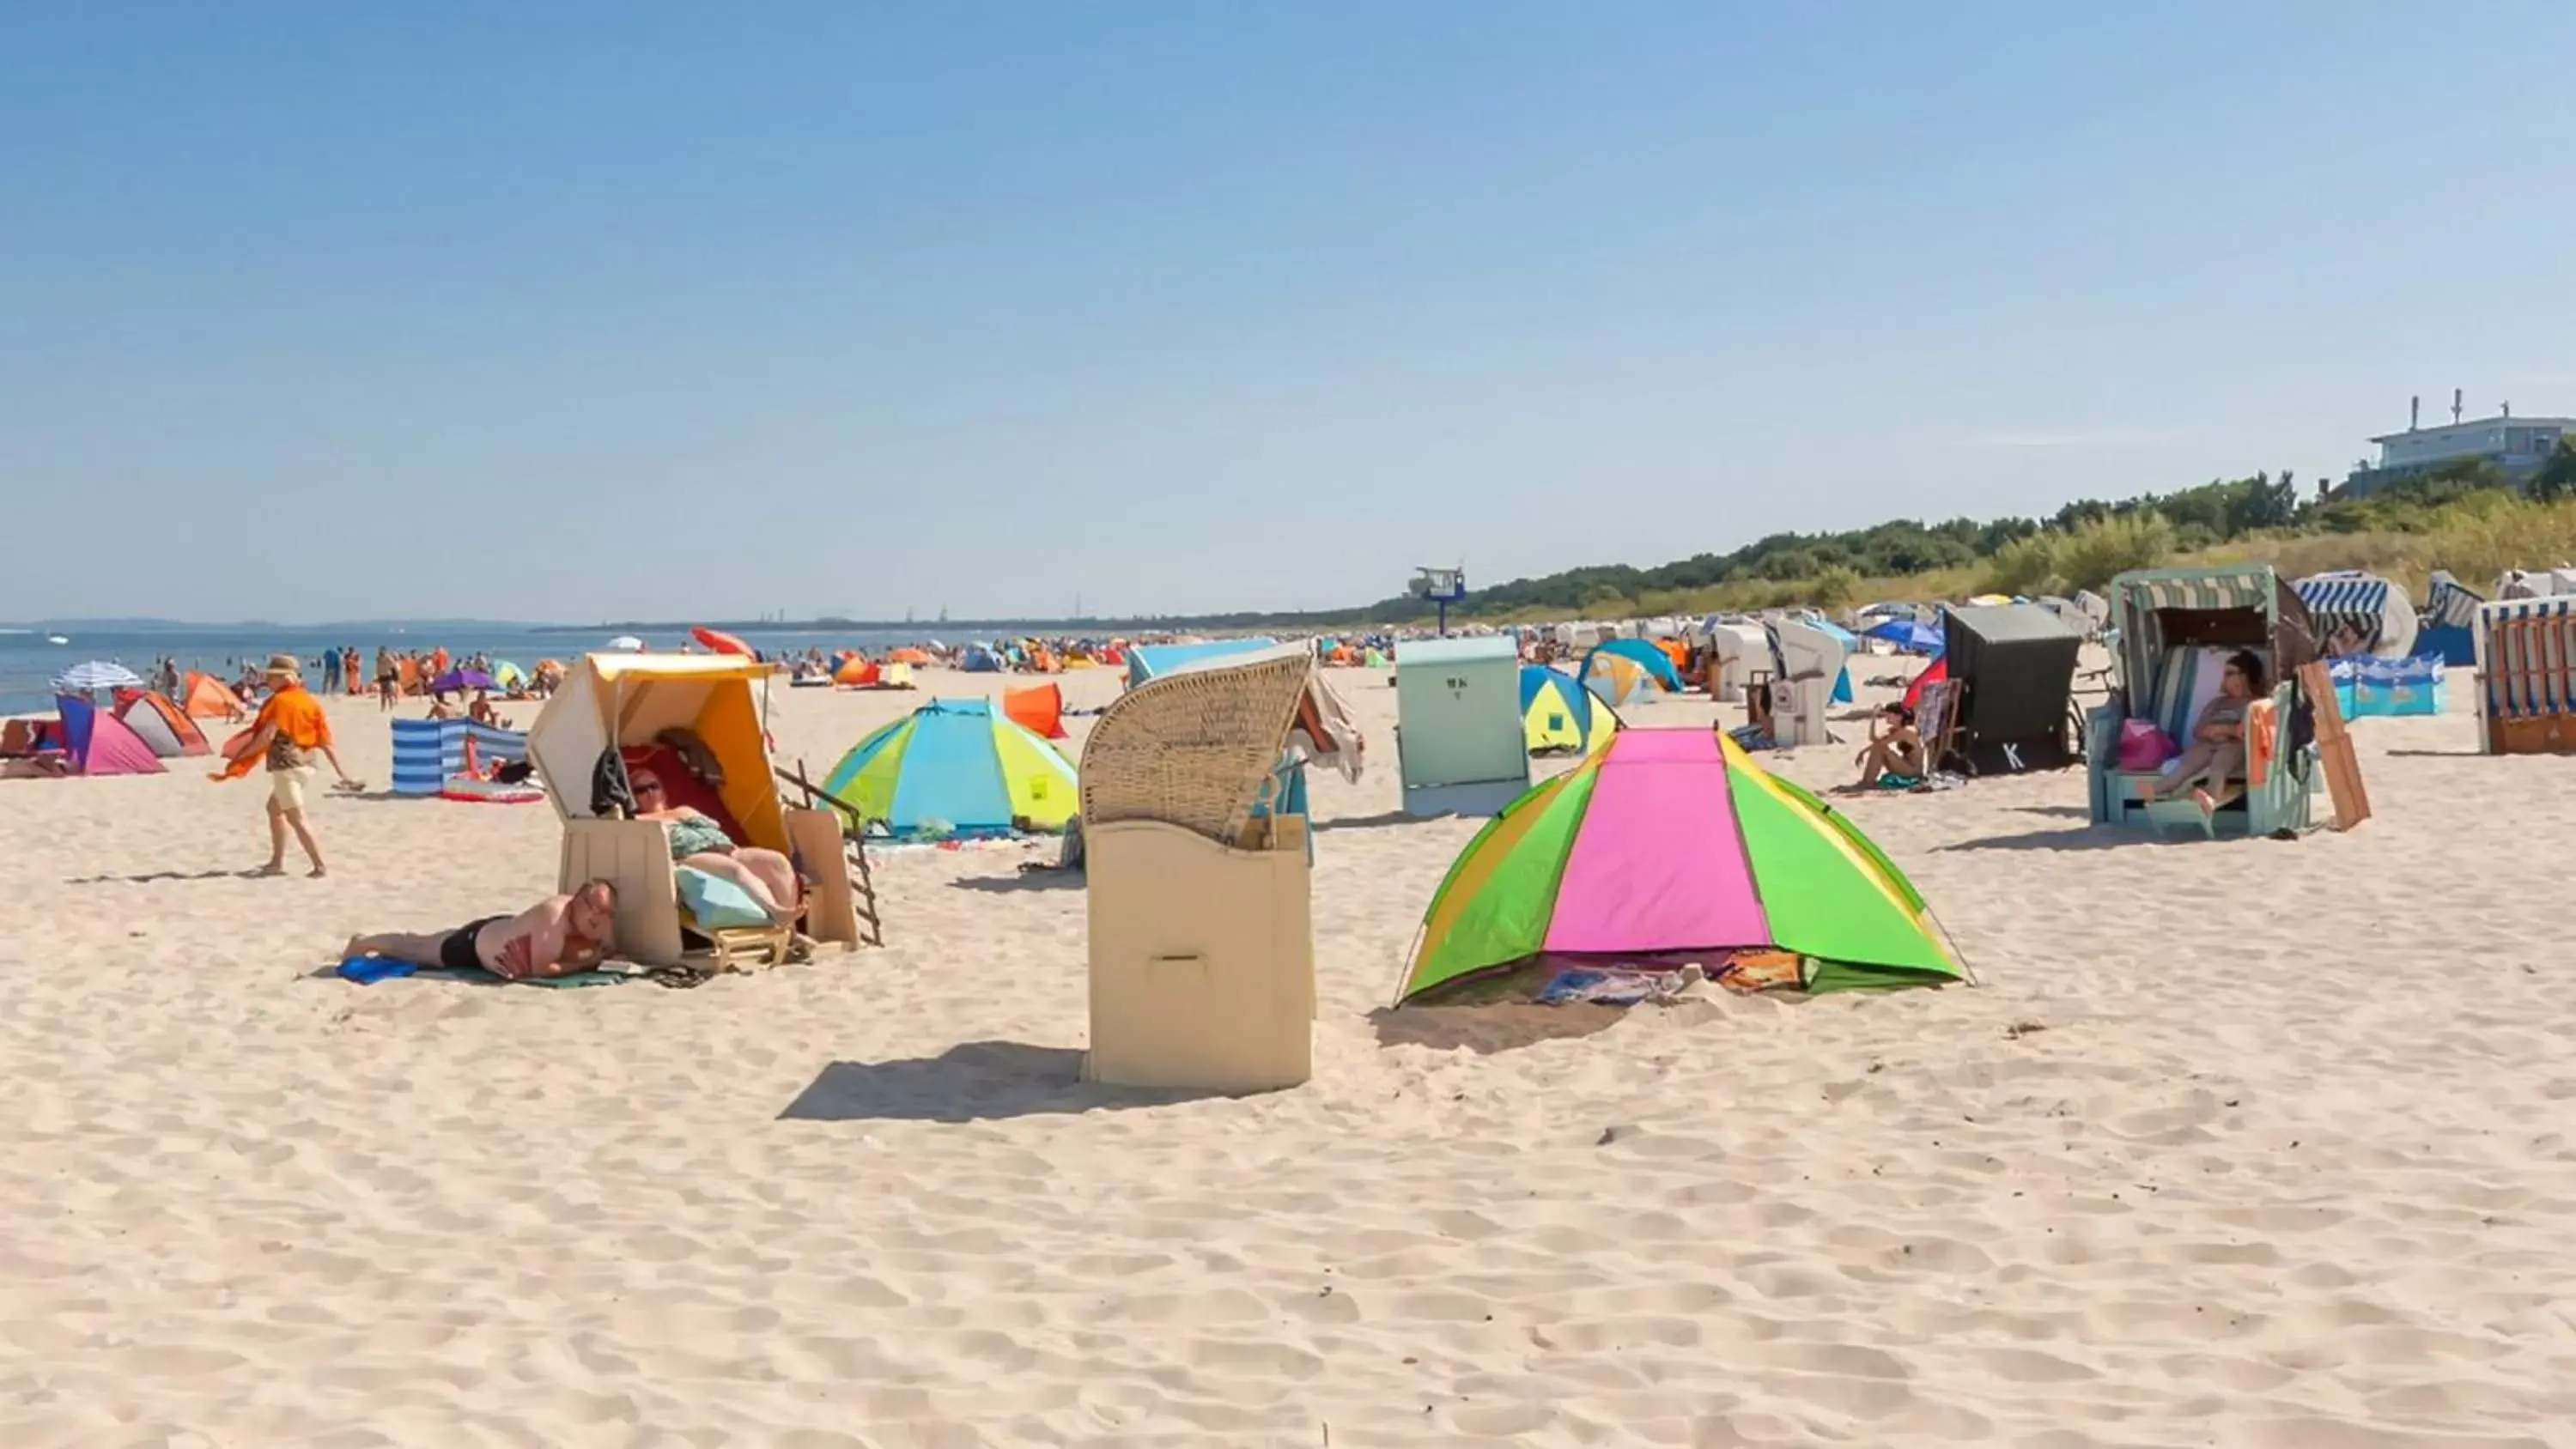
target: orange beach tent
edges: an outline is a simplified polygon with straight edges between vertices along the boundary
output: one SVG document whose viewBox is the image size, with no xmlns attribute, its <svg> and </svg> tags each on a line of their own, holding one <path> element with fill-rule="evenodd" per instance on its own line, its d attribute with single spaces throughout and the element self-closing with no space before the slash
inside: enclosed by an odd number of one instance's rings
<svg viewBox="0 0 2576 1449">
<path fill-rule="evenodd" d="M 1068 737 L 1062 723 L 1063 706 L 1060 686 L 1051 683 L 1008 690 L 1004 694 L 1004 711 L 1009 719 L 1044 739 L 1057 740 Z"/>
<path fill-rule="evenodd" d="M 114 712 L 160 759 L 210 755 L 209 742 L 188 715 L 158 692 L 119 691 Z"/>
<path fill-rule="evenodd" d="M 197 671 L 191 671 L 185 676 L 180 704 L 190 718 L 233 720 L 248 717 L 249 710 L 231 689 L 210 675 Z"/>
</svg>

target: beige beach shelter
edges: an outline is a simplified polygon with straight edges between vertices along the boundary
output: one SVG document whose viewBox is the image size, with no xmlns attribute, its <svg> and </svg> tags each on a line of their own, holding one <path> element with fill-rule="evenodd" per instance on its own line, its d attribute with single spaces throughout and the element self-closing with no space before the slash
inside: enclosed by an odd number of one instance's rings
<svg viewBox="0 0 2576 1449">
<path fill-rule="evenodd" d="M 1088 886 L 1090 1046 L 1084 1073 L 1091 1080 L 1125 1085 L 1244 1092 L 1291 1087 L 1309 1079 L 1315 996 L 1306 820 L 1270 812 L 1287 740 L 1315 667 L 1311 648 L 1291 645 L 1165 675 L 1128 692 L 1106 710 L 1086 741 L 1080 774 Z"/>
<path fill-rule="evenodd" d="M 838 823 L 828 811 L 783 809 L 773 776 L 762 721 L 770 666 L 739 656 L 594 652 L 577 662 L 528 732 L 527 752 L 566 829 L 559 864 L 559 889 L 569 890 L 586 879 L 606 878 L 618 886 L 619 956 L 651 964 L 672 964 L 682 956 L 681 917 L 666 824 L 594 815 L 591 810 L 595 778 L 605 753 L 616 747 L 630 763 L 652 759 L 672 798 L 717 820 L 736 843 L 788 853 L 813 880 L 805 931 L 817 941 L 856 944 L 857 924 Z M 693 733 L 716 763 L 720 783 L 706 783 L 685 767 L 663 737 L 673 729 Z"/>
</svg>

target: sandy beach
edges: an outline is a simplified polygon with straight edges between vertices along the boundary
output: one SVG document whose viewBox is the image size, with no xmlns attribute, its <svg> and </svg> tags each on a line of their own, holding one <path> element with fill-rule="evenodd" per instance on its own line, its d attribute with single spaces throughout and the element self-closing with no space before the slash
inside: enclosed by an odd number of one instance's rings
<svg viewBox="0 0 2576 1449">
<path fill-rule="evenodd" d="M 679 991 L 642 983 L 575 991 L 315 978 L 352 931 L 451 927 L 551 890 L 559 826 L 551 809 L 328 795 L 315 806 L 330 878 L 240 879 L 266 850 L 258 784 L 213 785 L 191 764 L 158 777 L 0 784 L 0 1052 L 11 1108 L 0 1116 L 0 1445 L 51 1446 L 912 1446 L 1957 1445 L 2381 1449 L 2576 1445 L 2576 1025 L 2561 853 L 2576 787 L 2564 760 L 2477 757 L 2462 675 L 2448 716 L 2357 725 L 2375 820 L 2286 842 L 2162 843 L 2086 829 L 2080 770 L 1849 806 L 1933 903 L 1982 985 L 1802 1001 L 1717 996 L 1629 1014 L 1383 1012 L 1415 923 L 1473 822 L 1400 820 L 1385 678 L 1341 671 L 1376 753 L 1364 781 L 1316 780 L 1317 1066 L 1310 1086 L 1254 1099 L 1168 1100 L 1081 1086 L 1085 945 L 1080 889 L 1016 874 L 1038 847 L 885 853 L 877 864 L 889 946 Z M 822 771 L 860 734 L 923 696 L 777 690 L 779 754 Z M 333 706 L 345 759 L 381 788 L 388 739 L 372 704 Z M 1772 763 L 1813 786 L 1841 780 L 1849 751 L 1811 748 Z M 1634 723 L 1704 723 L 1719 708 L 1702 699 L 1641 708 Z M 1071 705 L 1106 703 L 1111 670 L 1064 676 Z M 932 692 L 997 691 L 995 677 L 927 676 Z"/>
</svg>

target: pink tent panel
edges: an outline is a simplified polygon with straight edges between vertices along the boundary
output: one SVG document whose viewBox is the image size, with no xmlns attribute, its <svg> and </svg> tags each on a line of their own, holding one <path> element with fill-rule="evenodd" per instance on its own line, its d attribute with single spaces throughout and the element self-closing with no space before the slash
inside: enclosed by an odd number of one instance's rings
<svg viewBox="0 0 2576 1449">
<path fill-rule="evenodd" d="M 91 776 L 166 772 L 160 758 L 123 720 L 82 700 L 66 696 L 57 699 L 76 773 Z"/>
<path fill-rule="evenodd" d="M 1599 767 L 1588 809 L 1569 855 L 1545 942 L 1547 951 L 1571 953 L 1647 952 L 1769 944 L 1768 926 L 1744 851 L 1715 738 L 1708 732 L 1652 730 L 1621 733 Z"/>
</svg>

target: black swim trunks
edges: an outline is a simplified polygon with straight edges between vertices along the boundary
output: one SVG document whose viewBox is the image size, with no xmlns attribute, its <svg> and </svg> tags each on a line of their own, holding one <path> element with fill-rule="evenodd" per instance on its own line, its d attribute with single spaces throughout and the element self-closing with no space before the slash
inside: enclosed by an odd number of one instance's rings
<svg viewBox="0 0 2576 1449">
<path fill-rule="evenodd" d="M 439 953 L 441 967 L 452 970 L 465 971 L 485 969 L 477 950 L 476 939 L 483 928 L 507 917 L 493 916 L 474 921 L 449 934 L 442 940 Z"/>
</svg>

